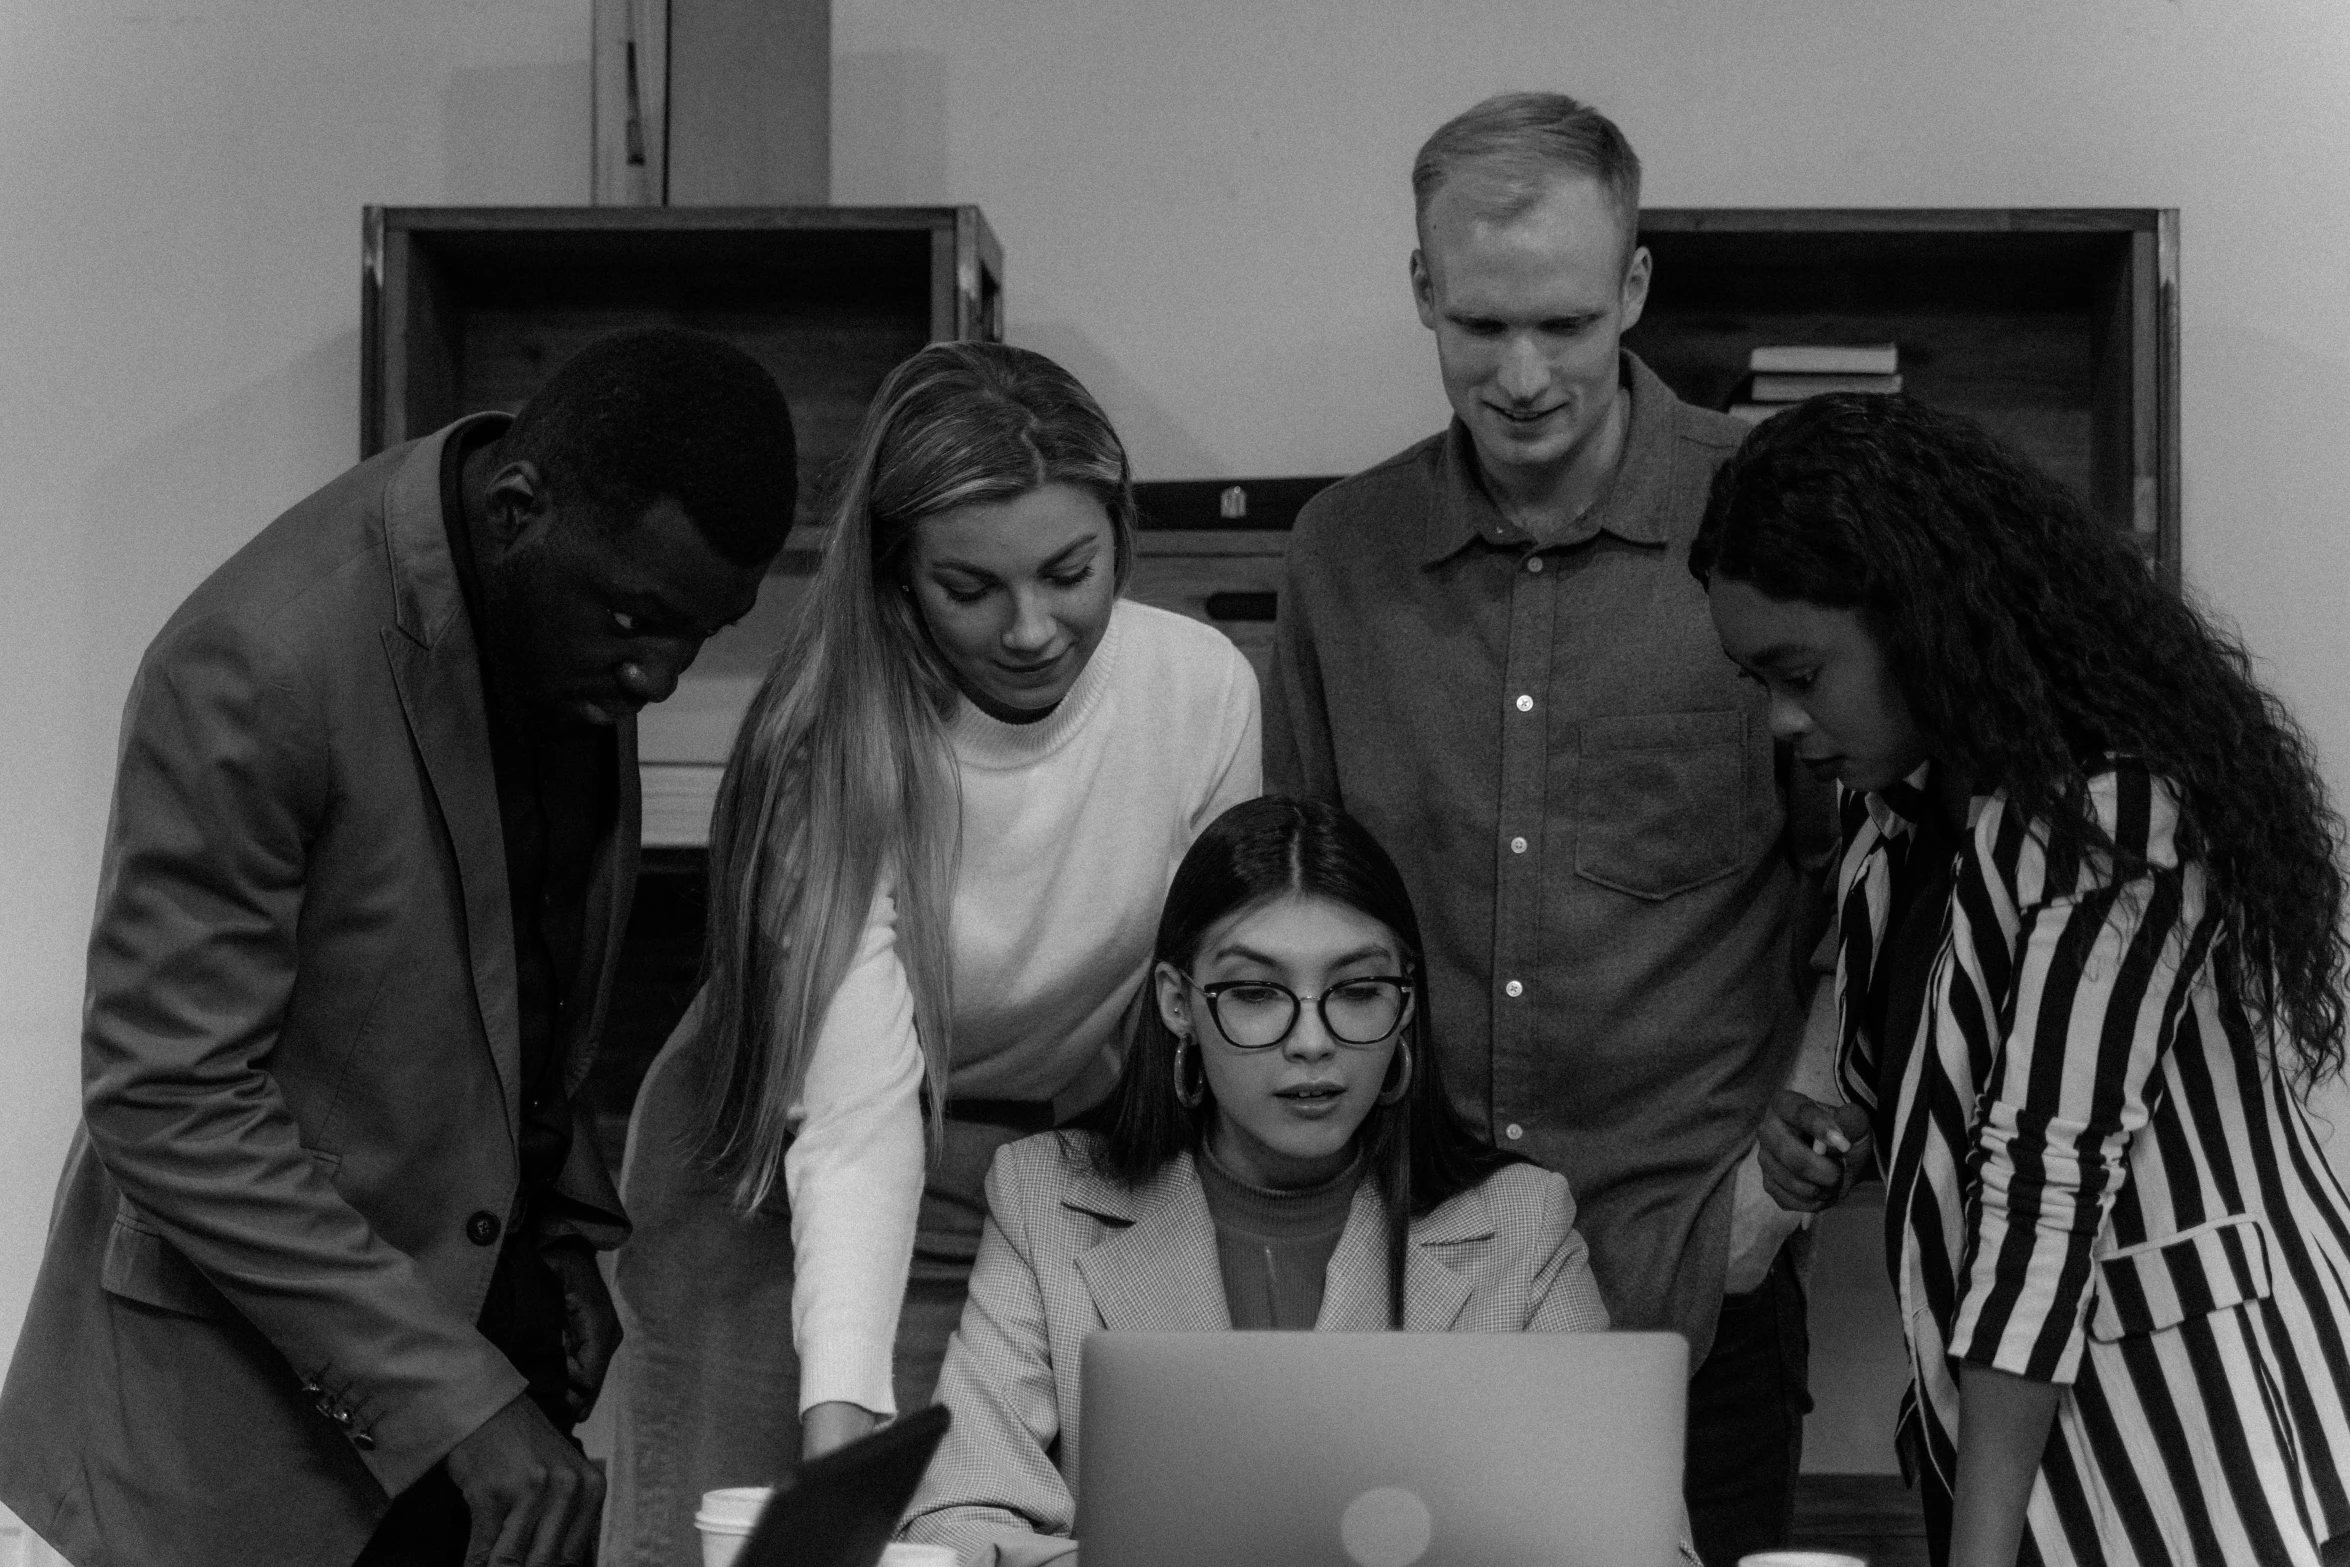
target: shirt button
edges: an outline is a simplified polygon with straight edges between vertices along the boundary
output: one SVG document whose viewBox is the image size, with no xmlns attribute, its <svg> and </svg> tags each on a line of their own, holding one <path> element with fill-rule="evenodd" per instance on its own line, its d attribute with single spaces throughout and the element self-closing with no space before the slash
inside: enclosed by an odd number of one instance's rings
<svg viewBox="0 0 2350 1567">
<path fill-rule="evenodd" d="M 1506 982 L 1504 989 L 1506 995 L 1512 998 L 1516 998 L 1522 995 L 1524 987 L 1520 981 L 1513 979 Z"/>
<path fill-rule="evenodd" d="M 1518 1123 L 1510 1123 L 1505 1129 L 1505 1134 L 1508 1139 L 1514 1141 L 1523 1138 L 1523 1129 Z"/>
<path fill-rule="evenodd" d="M 1529 572 L 1538 574 L 1544 570 L 1544 559 L 1539 555 L 1530 555 L 1527 559 L 1526 568 Z"/>
<path fill-rule="evenodd" d="M 1528 848 L 1528 840 L 1522 836 L 1512 837 L 1510 844 L 1511 851 L 1515 854 L 1524 854 Z"/>
<path fill-rule="evenodd" d="M 501 1221 L 487 1210 L 474 1212 L 465 1222 L 465 1232 L 469 1240 L 480 1246 L 489 1246 L 497 1240 L 502 1228 Z"/>
<path fill-rule="evenodd" d="M 1531 712 L 1534 706 L 1534 700 L 1530 694 L 1521 694 L 1516 698 L 1515 705 L 1518 711 L 1522 713 Z"/>
</svg>

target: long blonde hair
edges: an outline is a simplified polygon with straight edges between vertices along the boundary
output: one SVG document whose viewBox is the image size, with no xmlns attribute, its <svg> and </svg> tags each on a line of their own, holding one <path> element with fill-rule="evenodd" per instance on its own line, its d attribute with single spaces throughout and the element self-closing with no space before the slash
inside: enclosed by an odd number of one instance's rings
<svg viewBox="0 0 2350 1567">
<path fill-rule="evenodd" d="M 1131 571 L 1135 517 L 1127 455 L 1099 405 L 1074 377 L 1041 354 L 997 344 L 942 343 L 921 350 L 889 373 L 864 417 L 830 504 L 830 535 L 807 599 L 740 726 L 716 802 L 710 845 L 710 900 L 701 1021 L 703 1153 L 747 1212 L 774 1190 L 819 1027 L 856 953 L 876 890 L 886 879 L 894 886 L 897 947 L 909 982 L 926 1069 L 925 1104 L 934 1130 L 943 1113 L 951 1040 L 950 905 L 960 841 L 961 796 L 946 733 L 958 690 L 906 584 L 916 525 L 954 507 L 1015 499 L 1048 484 L 1070 484 L 1099 499 L 1113 522 L 1118 586 Z"/>
</svg>

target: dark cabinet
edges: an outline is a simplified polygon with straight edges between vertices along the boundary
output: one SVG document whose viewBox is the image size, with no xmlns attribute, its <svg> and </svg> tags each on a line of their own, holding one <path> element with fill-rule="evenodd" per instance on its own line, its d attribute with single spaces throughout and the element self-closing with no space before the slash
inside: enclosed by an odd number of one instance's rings
<svg viewBox="0 0 2350 1567">
<path fill-rule="evenodd" d="M 802 456 L 801 521 L 812 521 L 821 486 L 887 370 L 929 341 L 1002 337 L 1002 253 L 980 210 L 968 206 L 885 208 L 366 208 L 363 255 L 361 454 L 365 455 L 432 430 L 465 412 L 518 406 L 553 367 L 594 337 L 615 329 L 658 323 L 702 328 L 739 343 L 774 374 L 792 408 Z"/>
</svg>

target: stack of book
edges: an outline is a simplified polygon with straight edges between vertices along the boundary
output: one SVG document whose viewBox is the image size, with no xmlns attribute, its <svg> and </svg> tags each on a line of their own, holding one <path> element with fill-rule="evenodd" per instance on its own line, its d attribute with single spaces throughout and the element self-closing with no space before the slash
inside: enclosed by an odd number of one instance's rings
<svg viewBox="0 0 2350 1567">
<path fill-rule="evenodd" d="M 1897 344 L 1870 345 L 1795 344 L 1758 346 L 1750 351 L 1748 397 L 1727 411 L 1751 425 L 1811 396 L 1827 392 L 1890 393 L 1902 391 Z"/>
</svg>

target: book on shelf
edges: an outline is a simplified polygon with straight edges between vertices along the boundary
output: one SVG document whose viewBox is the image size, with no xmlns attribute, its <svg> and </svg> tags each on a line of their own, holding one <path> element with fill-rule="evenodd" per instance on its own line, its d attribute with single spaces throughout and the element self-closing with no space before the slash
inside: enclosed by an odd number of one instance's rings
<svg viewBox="0 0 2350 1567">
<path fill-rule="evenodd" d="M 1890 375 L 1899 369 L 1898 344 L 1886 343 L 1870 345 L 1798 344 L 1756 346 L 1750 352 L 1748 370 L 1755 373 Z"/>
<path fill-rule="evenodd" d="M 1743 401 L 1731 405 L 1727 410 L 1728 414 L 1751 426 L 1758 424 L 1766 419 L 1795 405 L 1791 403 L 1763 403 Z"/>
<path fill-rule="evenodd" d="M 1838 392 L 1865 393 L 1899 393 L 1904 379 L 1897 373 L 1755 373 L 1751 379 L 1750 400 L 1762 403 L 1790 403 L 1823 393 Z"/>
</svg>

